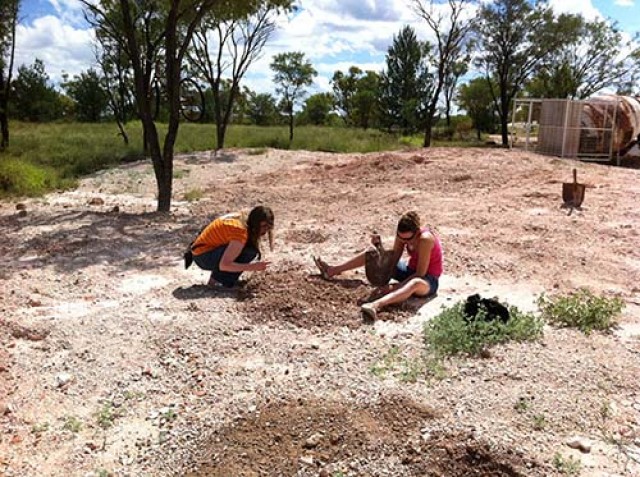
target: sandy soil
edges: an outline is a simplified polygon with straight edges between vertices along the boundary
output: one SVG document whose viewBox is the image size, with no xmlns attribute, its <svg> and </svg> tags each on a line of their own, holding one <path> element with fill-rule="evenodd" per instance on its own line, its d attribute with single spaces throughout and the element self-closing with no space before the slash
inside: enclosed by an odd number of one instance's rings
<svg viewBox="0 0 640 477">
<path fill-rule="evenodd" d="M 135 163 L 85 179 L 78 189 L 33 200 L 0 203 L 1 256 L 0 283 L 0 476 L 133 476 L 206 475 L 369 476 L 558 475 L 571 459 L 579 460 L 584 476 L 640 475 L 640 171 L 554 159 L 521 152 L 485 149 L 432 149 L 380 154 L 343 155 L 303 152 L 229 150 L 217 156 L 205 152 L 176 159 L 174 207 L 170 215 L 155 214 L 155 183 L 149 163 Z M 424 360 L 423 323 L 471 293 L 495 296 L 526 311 L 535 311 L 539 293 L 565 293 L 583 286 L 603 295 L 621 297 L 627 304 L 615 333 L 585 336 L 577 331 L 547 327 L 541 342 L 496 347 L 486 359 L 461 357 L 446 361 L 442 370 Z M 356 303 L 370 292 L 361 271 L 330 283 L 320 280 L 311 262 L 314 253 L 333 263 L 363 249 L 375 230 L 390 244 L 398 214 L 413 208 L 439 232 L 445 252 L 445 270 L 438 298 L 388 310 L 373 324 L 363 324 Z M 195 267 L 185 270 L 180 259 L 184 248 L 213 215 L 259 204 L 268 204 L 276 211 L 276 249 L 265 252 L 272 265 L 267 274 L 248 276 L 240 292 L 214 292 L 203 287 L 208 275 Z M 582 209 L 562 209 L 561 189 L 577 166 L 579 182 L 589 184 Z M 590 444 L 589 453 L 566 445 L 575 436 Z M 203 197 L 189 203 L 184 195 Z"/>
</svg>

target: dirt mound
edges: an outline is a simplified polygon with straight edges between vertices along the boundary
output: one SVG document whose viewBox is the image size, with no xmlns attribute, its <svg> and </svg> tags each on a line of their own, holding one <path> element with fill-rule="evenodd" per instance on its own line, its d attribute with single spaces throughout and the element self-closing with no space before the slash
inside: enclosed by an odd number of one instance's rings
<svg viewBox="0 0 640 477">
<path fill-rule="evenodd" d="M 307 475 L 342 475 L 348 471 L 355 475 L 504 476 L 520 476 L 527 463 L 525 459 L 501 450 L 492 450 L 471 438 L 428 432 L 424 432 L 435 416 L 433 411 L 404 397 L 390 396 L 369 407 L 349 407 L 339 403 L 320 401 L 305 401 L 273 403 L 228 427 L 221 429 L 208 439 L 196 465 L 198 469 L 190 476 Z M 387 469 L 381 474 L 375 472 L 381 465 Z M 530 462 L 529 467 L 536 466 Z"/>
<path fill-rule="evenodd" d="M 345 326 L 353 329 L 363 325 L 359 304 L 365 301 L 372 290 L 363 280 L 341 279 L 326 281 L 301 269 L 285 271 L 271 272 L 254 275 L 238 293 L 238 297 L 241 309 L 255 322 L 269 322 L 286 321 L 300 327 L 311 329 L 319 327 L 326 329 Z M 392 308 L 379 314 L 381 320 L 404 320 L 413 314 L 415 310 L 396 308 Z"/>
<path fill-rule="evenodd" d="M 289 242 L 305 244 L 314 243 L 322 243 L 328 240 L 328 235 L 322 233 L 316 230 L 308 229 L 300 229 L 298 230 L 290 230 L 285 233 L 285 239 Z"/>
</svg>

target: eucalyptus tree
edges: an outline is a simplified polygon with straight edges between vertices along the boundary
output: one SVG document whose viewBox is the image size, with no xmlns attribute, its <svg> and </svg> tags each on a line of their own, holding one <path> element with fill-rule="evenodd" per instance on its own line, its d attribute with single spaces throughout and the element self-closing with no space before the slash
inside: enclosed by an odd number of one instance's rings
<svg viewBox="0 0 640 477">
<path fill-rule="evenodd" d="M 134 92 L 138 113 L 142 123 L 145 141 L 148 145 L 158 188 L 157 211 L 168 212 L 171 206 L 174 148 L 179 128 L 180 108 L 180 81 L 185 58 L 196 29 L 200 27 L 204 17 L 214 11 L 221 15 L 235 16 L 253 11 L 268 0 L 235 0 L 231 2 L 224 0 L 81 0 L 92 23 L 101 27 L 112 40 L 119 42 L 129 58 L 134 77 Z M 162 142 L 153 114 L 154 99 L 152 83 L 154 75 L 163 82 L 168 106 L 168 118 L 167 131 Z"/>
<path fill-rule="evenodd" d="M 14 61 L 15 51 L 16 27 L 19 9 L 20 0 L 2 0 L 0 3 L 0 129 L 1 133 L 0 146 L 0 150 L 5 149 L 9 144 L 8 106 Z"/>
<path fill-rule="evenodd" d="M 640 72 L 640 48 L 637 34 L 633 37 L 625 40 L 616 23 L 600 19 L 589 21 L 580 16 L 565 19 L 568 28 L 572 28 L 575 33 L 565 44 L 550 54 L 542 64 L 526 89 L 532 96 L 543 97 L 579 99 L 587 98 L 608 87 L 621 88 L 626 84 L 632 83 Z"/>
<path fill-rule="evenodd" d="M 567 27 L 566 16 L 557 17 L 545 1 L 515 0 L 495 0 L 480 5 L 474 27 L 475 40 L 479 54 L 476 59 L 477 66 L 482 70 L 487 81 L 500 119 L 500 129 L 503 147 L 508 145 L 508 126 L 512 101 L 546 58 L 572 38 L 576 32 Z"/>
<path fill-rule="evenodd" d="M 448 0 L 444 2 L 437 0 L 412 0 L 413 7 L 418 16 L 425 22 L 429 32 L 435 39 L 432 43 L 431 51 L 434 70 L 433 79 L 433 89 L 430 96 L 426 101 L 427 105 L 424 126 L 425 130 L 423 146 L 428 148 L 431 144 L 432 129 L 435 122 L 441 93 L 446 90 L 447 110 L 449 110 L 451 97 L 458 79 L 463 72 L 460 65 L 465 53 L 466 42 L 469 38 L 472 25 L 469 5 L 476 2 L 472 0 Z"/>
<path fill-rule="evenodd" d="M 317 72 L 308 60 L 306 60 L 303 52 L 286 52 L 274 56 L 271 64 L 271 68 L 274 72 L 274 81 L 276 85 L 276 93 L 281 95 L 281 101 L 282 109 L 288 117 L 289 129 L 289 143 L 293 142 L 294 118 L 294 108 L 307 94 L 306 88 L 312 84 Z"/>
<path fill-rule="evenodd" d="M 216 127 L 217 149 L 224 148 L 225 134 L 234 109 L 234 103 L 238 96 L 240 83 L 251 64 L 261 57 L 264 46 L 275 31 L 277 15 L 288 8 L 289 4 L 285 2 L 266 2 L 253 11 L 248 13 L 241 11 L 236 15 L 221 15 L 214 10 L 206 16 L 200 27 L 195 30 L 189 59 L 190 63 L 201 76 L 208 82 L 213 94 L 213 105 Z M 228 87 L 223 89 L 224 82 Z"/>
</svg>

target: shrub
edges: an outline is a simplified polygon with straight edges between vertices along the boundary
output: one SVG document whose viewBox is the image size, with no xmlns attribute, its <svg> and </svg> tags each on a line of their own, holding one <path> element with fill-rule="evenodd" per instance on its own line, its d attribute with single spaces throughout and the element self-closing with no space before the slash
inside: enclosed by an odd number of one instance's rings
<svg viewBox="0 0 640 477">
<path fill-rule="evenodd" d="M 498 320 L 488 321 L 484 320 L 485 310 L 480 310 L 475 320 L 466 322 L 464 312 L 464 302 L 459 302 L 453 306 L 445 309 L 437 316 L 426 323 L 424 329 L 424 336 L 425 342 L 434 354 L 441 356 L 463 354 L 476 355 L 488 347 L 493 345 L 510 341 L 529 341 L 537 339 L 542 335 L 543 321 L 533 315 L 521 312 L 515 307 L 508 307 L 511 318 L 506 324 Z"/>
<path fill-rule="evenodd" d="M 584 288 L 568 295 L 560 295 L 552 297 L 541 296 L 537 301 L 543 318 L 553 325 L 576 328 L 586 334 L 590 334 L 594 330 L 607 331 L 616 325 L 617 315 L 622 311 L 624 304 L 622 300 L 618 298 L 609 299 L 602 296 L 597 296 L 588 290 Z"/>
<path fill-rule="evenodd" d="M 0 195 L 31 196 L 38 196 L 43 194 L 47 188 L 56 183 L 58 178 L 54 171 L 50 169 L 41 168 L 26 162 L 15 159 L 9 159 L 5 160 L 0 160 Z"/>
</svg>

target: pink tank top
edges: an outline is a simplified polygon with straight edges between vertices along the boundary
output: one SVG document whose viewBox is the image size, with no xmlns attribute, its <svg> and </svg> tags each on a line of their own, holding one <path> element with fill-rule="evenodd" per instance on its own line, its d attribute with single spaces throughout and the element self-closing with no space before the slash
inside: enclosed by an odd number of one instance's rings
<svg viewBox="0 0 640 477">
<path fill-rule="evenodd" d="M 428 274 L 439 278 L 443 271 L 442 248 L 438 237 L 432 232 L 435 242 L 433 248 L 432 247 L 427 273 Z M 409 260 L 408 267 L 413 270 L 416 270 L 418 265 L 418 254 L 417 250 L 408 251 L 409 255 Z M 421 234 L 430 230 L 426 227 L 425 227 L 420 230 Z"/>
</svg>

